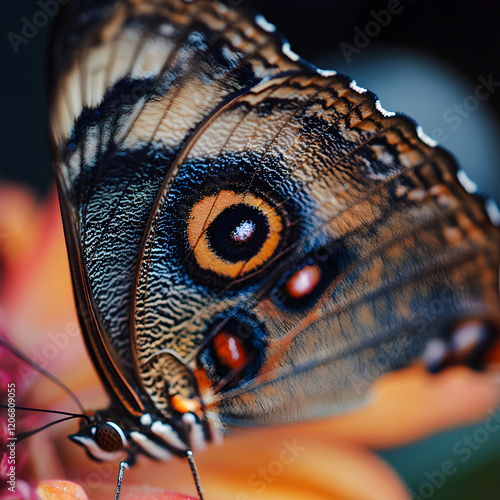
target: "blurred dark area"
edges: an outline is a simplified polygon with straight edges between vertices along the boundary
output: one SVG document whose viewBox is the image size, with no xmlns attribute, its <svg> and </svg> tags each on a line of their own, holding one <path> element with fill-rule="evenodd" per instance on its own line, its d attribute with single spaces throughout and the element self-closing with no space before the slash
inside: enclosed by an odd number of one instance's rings
<svg viewBox="0 0 500 500">
<path fill-rule="evenodd" d="M 249 0 L 241 3 L 253 7 L 274 23 L 290 42 L 294 51 L 303 57 L 310 60 L 322 53 L 337 51 L 343 42 L 354 45 L 355 26 L 364 31 L 367 24 L 374 19 L 372 12 L 380 12 L 392 4 L 393 11 L 402 10 L 393 15 L 388 25 L 381 28 L 380 33 L 371 39 L 370 48 L 379 45 L 390 45 L 409 48 L 425 52 L 450 64 L 473 82 L 479 75 L 493 74 L 500 82 L 500 41 L 498 23 L 500 15 L 500 3 L 496 0 L 400 0 L 356 1 L 348 2 L 336 0 Z M 500 92 L 495 92 L 487 102 L 500 117 Z"/>
<path fill-rule="evenodd" d="M 500 82 L 500 39 L 497 25 L 500 12 L 500 4 L 496 0 L 484 1 L 462 0 L 458 1 L 404 0 L 360 1 L 347 2 L 336 0 L 227 0 L 227 4 L 238 5 L 259 11 L 283 33 L 290 42 L 293 50 L 308 60 L 318 61 L 318 57 L 330 54 L 341 64 L 336 69 L 357 79 L 356 66 L 346 59 L 341 47 L 342 43 L 351 45 L 360 51 L 351 54 L 353 63 L 380 47 L 390 47 L 417 50 L 451 67 L 468 82 L 473 93 L 479 75 Z M 0 80 L 2 101 L 0 180 L 20 182 L 33 186 L 40 195 L 46 193 L 53 179 L 47 136 L 44 78 L 46 48 L 50 22 L 43 23 L 43 16 L 36 18 L 39 24 L 34 35 L 24 43 L 13 42 L 13 35 L 20 35 L 26 19 L 33 21 L 45 0 L 2 0 L 0 5 L 2 76 Z M 375 13 L 386 11 L 389 7 L 395 12 L 387 26 L 382 26 L 376 36 L 370 36 L 368 46 L 360 49 L 354 44 L 356 28 L 363 32 Z M 500 87 L 479 105 L 487 107 L 500 122 Z M 470 150 L 481 146 L 470 142 Z M 398 111 L 406 111 L 404 105 L 398 105 Z M 452 148 L 451 143 L 444 146 Z"/>
</svg>

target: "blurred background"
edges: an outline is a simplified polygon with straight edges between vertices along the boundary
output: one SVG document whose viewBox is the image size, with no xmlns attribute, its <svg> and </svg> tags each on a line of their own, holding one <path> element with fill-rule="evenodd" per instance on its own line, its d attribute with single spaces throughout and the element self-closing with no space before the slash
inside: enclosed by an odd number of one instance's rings
<svg viewBox="0 0 500 500">
<path fill-rule="evenodd" d="M 359 85 L 375 92 L 386 109 L 403 112 L 414 118 L 428 135 L 450 150 L 483 192 L 500 201 L 500 50 L 498 24 L 500 5 L 496 0 L 443 1 L 417 0 L 352 1 L 322 0 L 227 0 L 232 5 L 243 5 L 263 13 L 289 40 L 294 51 L 323 68 L 334 69 L 355 79 Z M 15 35 L 21 35 L 25 17 L 30 20 L 40 9 L 37 0 L 2 0 L 0 7 L 1 53 L 2 57 L 0 143 L 0 181 L 16 182 L 32 187 L 41 198 L 47 194 L 52 184 L 52 173 L 47 137 L 44 78 L 45 54 L 49 25 L 41 22 L 26 44 Z M 500 497 L 500 432 L 490 434 L 485 442 L 475 447 L 466 461 L 458 460 L 453 447 L 481 427 L 452 430 L 407 447 L 381 452 L 416 492 L 448 458 L 460 464 L 459 471 L 433 490 L 422 490 L 420 498 L 439 500 L 488 500 Z"/>
</svg>

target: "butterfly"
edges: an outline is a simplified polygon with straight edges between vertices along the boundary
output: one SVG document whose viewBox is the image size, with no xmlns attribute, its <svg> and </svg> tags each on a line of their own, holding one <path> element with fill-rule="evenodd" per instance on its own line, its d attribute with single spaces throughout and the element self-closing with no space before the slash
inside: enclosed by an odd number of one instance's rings
<svg viewBox="0 0 500 500">
<path fill-rule="evenodd" d="M 49 76 L 51 133 L 57 182 L 79 318 L 88 351 L 111 401 L 108 409 L 91 412 L 71 438 L 98 461 L 124 457 L 132 465 L 140 454 L 159 460 L 188 455 L 221 438 L 233 428 L 284 423 L 332 414 L 360 405 L 367 399 L 372 381 L 423 356 L 432 371 L 460 361 L 479 368 L 487 346 L 497 338 L 500 314 L 498 277 L 500 232 L 491 222 L 485 202 L 467 191 L 459 180 L 463 175 L 450 155 L 431 141 L 411 119 L 385 110 L 374 95 L 343 75 L 318 69 L 301 59 L 264 18 L 209 0 L 128 0 L 113 2 L 73 2 L 62 9 L 52 37 Z"/>
</svg>

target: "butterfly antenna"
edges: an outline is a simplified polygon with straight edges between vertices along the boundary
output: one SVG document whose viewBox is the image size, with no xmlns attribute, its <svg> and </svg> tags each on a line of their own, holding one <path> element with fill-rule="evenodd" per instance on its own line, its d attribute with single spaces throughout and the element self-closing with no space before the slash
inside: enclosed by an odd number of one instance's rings
<svg viewBox="0 0 500 500">
<path fill-rule="evenodd" d="M 198 470 L 196 464 L 194 460 L 193 454 L 191 450 L 187 450 L 186 455 L 191 471 L 199 498 L 199 500 L 204 500 L 201 488 L 200 480 Z"/>
<path fill-rule="evenodd" d="M 17 435 L 16 434 L 16 439 L 18 442 L 27 438 L 53 425 L 69 420 L 76 418 L 78 418 L 82 415 L 73 415 L 75 416 L 71 416 L 59 419 L 49 423 L 36 429 L 24 432 Z"/>
<path fill-rule="evenodd" d="M 87 415 L 55 410 L 51 410 L 35 408 L 19 406 L 15 405 L 15 406 L 3 404 L 0 404 L 0 408 L 28 411 L 66 415 L 66 417 L 56 420 L 36 429 L 17 434 L 15 438 L 18 442 L 51 426 L 62 422 L 76 418 L 86 418 L 87 420 L 91 419 Z"/>
<path fill-rule="evenodd" d="M 43 409 L 37 408 L 27 407 L 15 405 L 15 406 L 4 404 L 0 404 L 0 408 L 12 408 L 16 410 L 20 410 L 38 412 L 57 414 L 70 416 L 74 418 L 86 418 L 87 420 L 91 420 L 89 416 L 83 413 L 83 414 L 76 413 L 56 410 Z"/>
<path fill-rule="evenodd" d="M 75 402 L 82 413 L 82 414 L 86 413 L 83 407 L 79 400 L 73 392 L 63 383 L 39 365 L 33 361 L 26 355 L 7 341 L 4 337 L 0 335 L 0 345 L 7 349 L 14 355 L 45 376 L 51 380 L 55 383 L 69 395 Z"/>
<path fill-rule="evenodd" d="M 119 466 L 119 470 L 117 482 L 116 487 L 114 500 L 119 500 L 120 493 L 125 469 L 129 467 L 128 463 L 125 461 L 121 461 Z"/>
</svg>

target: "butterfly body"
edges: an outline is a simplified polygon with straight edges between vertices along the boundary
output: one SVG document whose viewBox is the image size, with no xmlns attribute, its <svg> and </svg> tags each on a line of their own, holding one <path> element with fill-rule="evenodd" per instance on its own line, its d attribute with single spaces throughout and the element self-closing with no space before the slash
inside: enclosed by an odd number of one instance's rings
<svg viewBox="0 0 500 500">
<path fill-rule="evenodd" d="M 458 181 L 456 164 L 448 154 L 425 138 L 410 119 L 384 111 L 374 96 L 340 74 L 319 71 L 286 50 L 270 25 L 212 1 L 153 0 L 107 3 L 84 16 L 70 4 L 54 36 L 51 124 L 62 210 L 80 319 L 90 354 L 112 401 L 109 410 L 95 413 L 74 437 L 96 459 L 108 459 L 123 451 L 163 460 L 216 440 L 231 427 L 282 423 L 331 414 L 363 403 L 373 381 L 384 373 L 407 365 L 423 354 L 430 340 L 443 341 L 463 320 L 478 318 L 492 330 L 499 318 L 498 277 L 500 237 L 481 201 L 465 191 Z M 67 34 L 79 32 L 78 44 Z"/>
</svg>

